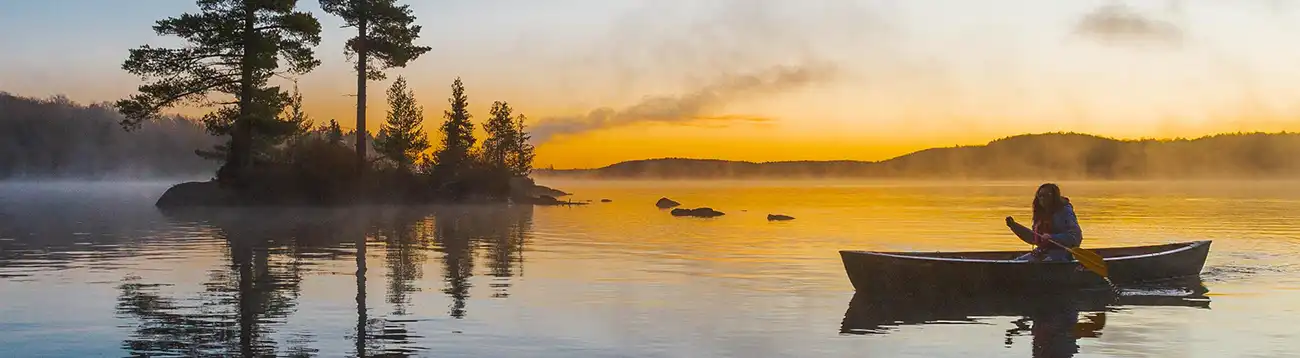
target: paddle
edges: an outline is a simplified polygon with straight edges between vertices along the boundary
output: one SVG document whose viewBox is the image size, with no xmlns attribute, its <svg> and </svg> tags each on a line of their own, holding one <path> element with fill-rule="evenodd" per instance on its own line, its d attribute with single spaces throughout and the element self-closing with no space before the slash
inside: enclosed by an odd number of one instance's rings
<svg viewBox="0 0 1300 358">
<path fill-rule="evenodd" d="M 1069 251 L 1073 256 L 1077 260 L 1087 269 L 1103 277 L 1109 284 L 1108 268 L 1102 257 L 1094 252 L 1080 248 L 1074 248 L 1063 245 L 1051 239 L 1046 239 L 1050 242 Z"/>
</svg>

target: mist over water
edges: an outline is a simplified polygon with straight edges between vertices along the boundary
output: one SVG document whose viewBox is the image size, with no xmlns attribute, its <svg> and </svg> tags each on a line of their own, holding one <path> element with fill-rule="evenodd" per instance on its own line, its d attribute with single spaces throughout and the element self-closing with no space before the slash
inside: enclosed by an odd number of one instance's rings
<svg viewBox="0 0 1300 358">
<path fill-rule="evenodd" d="M 1295 210 L 1300 194 L 1292 182 L 1061 182 L 1078 211 L 1087 248 L 1214 239 L 1202 280 L 1207 293 L 1184 287 L 1126 287 L 1120 304 L 1079 303 L 1079 312 L 1030 311 L 1023 302 L 967 299 L 950 304 L 888 301 L 888 297 L 855 297 L 836 251 L 846 249 L 907 250 L 1022 250 L 1024 245 L 1005 231 L 1003 216 L 1026 217 L 1036 182 L 780 181 L 632 182 L 545 180 L 540 183 L 576 193 L 571 200 L 594 202 L 579 207 L 483 206 L 158 210 L 151 205 L 167 183 L 107 184 L 0 184 L 0 301 L 0 347 L 19 356 L 238 355 L 261 354 L 320 356 L 403 354 L 418 356 L 724 356 L 749 357 L 822 355 L 1031 356 L 1037 345 L 1082 356 L 1278 356 L 1293 353 L 1297 276 Z M 659 197 L 669 197 L 689 207 L 710 206 L 727 214 L 713 219 L 679 218 L 653 207 Z M 769 212 L 795 216 L 788 222 L 766 222 Z"/>
</svg>

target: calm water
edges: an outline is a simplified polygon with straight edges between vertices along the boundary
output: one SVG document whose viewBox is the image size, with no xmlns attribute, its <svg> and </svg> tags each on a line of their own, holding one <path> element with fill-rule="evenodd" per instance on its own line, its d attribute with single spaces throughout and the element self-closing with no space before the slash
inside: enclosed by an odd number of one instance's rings
<svg viewBox="0 0 1300 358">
<path fill-rule="evenodd" d="M 15 357 L 156 356 L 330 356 L 627 357 L 1034 356 L 1036 351 L 1079 356 L 1248 357 L 1296 356 L 1300 342 L 1300 186 L 1295 183 L 1063 183 L 1081 217 L 1088 247 L 1212 239 L 1214 243 L 1203 275 L 1204 295 L 1177 288 L 1125 288 L 1126 302 L 1043 311 L 1011 298 L 963 297 L 944 302 L 895 302 L 887 309 L 869 302 L 889 301 L 889 297 L 855 297 L 836 252 L 842 249 L 921 250 L 1026 249 L 1006 231 L 1002 217 L 1013 214 L 1025 222 L 1035 183 L 929 184 L 825 182 L 606 183 L 546 182 L 594 203 L 576 207 L 461 207 L 269 210 L 160 211 L 151 206 L 166 184 L 0 184 L 0 352 Z M 674 218 L 652 205 L 661 196 L 728 213 L 713 219 Z M 794 222 L 766 222 L 768 213 L 792 214 Z"/>
</svg>

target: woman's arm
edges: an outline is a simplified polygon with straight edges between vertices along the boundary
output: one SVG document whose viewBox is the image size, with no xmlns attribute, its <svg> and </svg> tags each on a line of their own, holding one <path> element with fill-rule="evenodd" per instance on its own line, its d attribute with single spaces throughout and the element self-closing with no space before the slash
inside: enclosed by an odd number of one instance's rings
<svg viewBox="0 0 1300 358">
<path fill-rule="evenodd" d="M 1008 216 L 1007 221 L 1007 225 L 1015 235 L 1028 244 L 1037 245 L 1037 239 L 1035 233 L 1030 229 L 1016 222 Z"/>
</svg>

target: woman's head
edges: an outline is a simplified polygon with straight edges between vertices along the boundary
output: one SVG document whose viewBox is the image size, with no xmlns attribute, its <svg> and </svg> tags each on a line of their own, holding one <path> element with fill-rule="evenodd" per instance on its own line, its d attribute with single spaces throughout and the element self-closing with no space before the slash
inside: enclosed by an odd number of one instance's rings
<svg viewBox="0 0 1300 358">
<path fill-rule="evenodd" d="M 1061 194 L 1060 188 L 1056 184 L 1050 183 L 1046 183 L 1037 188 L 1033 202 L 1033 210 L 1035 222 L 1041 218 L 1048 218 L 1064 205 L 1064 200 Z"/>
</svg>

